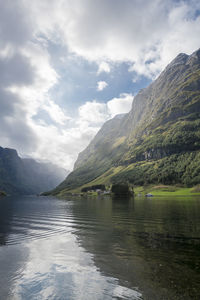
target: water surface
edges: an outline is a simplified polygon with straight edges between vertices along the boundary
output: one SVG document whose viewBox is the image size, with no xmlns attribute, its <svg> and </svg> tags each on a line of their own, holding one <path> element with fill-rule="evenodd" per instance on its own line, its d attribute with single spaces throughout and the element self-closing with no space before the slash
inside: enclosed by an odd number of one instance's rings
<svg viewBox="0 0 200 300">
<path fill-rule="evenodd" d="M 49 197 L 11 197 L 0 199 L 0 299 L 59 299 L 68 300 L 147 299 L 200 299 L 200 198 L 141 199 L 76 199 L 60 200 Z"/>
</svg>

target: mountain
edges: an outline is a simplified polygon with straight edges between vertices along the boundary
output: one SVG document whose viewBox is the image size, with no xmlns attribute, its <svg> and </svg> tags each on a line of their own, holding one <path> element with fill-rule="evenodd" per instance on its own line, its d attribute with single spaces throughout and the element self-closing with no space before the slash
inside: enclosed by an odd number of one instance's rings
<svg viewBox="0 0 200 300">
<path fill-rule="evenodd" d="M 141 185 L 153 183 L 194 185 L 200 183 L 200 49 L 190 55 L 181 53 L 170 63 L 155 81 L 146 88 L 141 90 L 133 100 L 132 108 L 129 113 L 115 118 L 106 122 L 86 149 L 80 153 L 74 167 L 74 171 L 52 192 L 55 194 L 66 192 L 70 190 L 76 189 L 84 185 L 99 183 L 109 184 L 115 182 L 128 181 L 136 185 Z"/>
<path fill-rule="evenodd" d="M 4 191 L 8 194 L 34 194 L 39 193 L 43 191 L 55 188 L 57 184 L 63 180 L 66 176 L 66 170 L 49 163 L 40 163 L 32 159 L 23 159 L 18 156 L 17 151 L 13 149 L 5 148 L 0 147 L 0 190 Z"/>
</svg>

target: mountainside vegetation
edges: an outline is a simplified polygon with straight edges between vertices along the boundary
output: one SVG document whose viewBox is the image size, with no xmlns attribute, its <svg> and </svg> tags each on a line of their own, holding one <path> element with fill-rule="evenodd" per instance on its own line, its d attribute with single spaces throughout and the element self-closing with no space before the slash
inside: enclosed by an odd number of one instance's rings
<svg viewBox="0 0 200 300">
<path fill-rule="evenodd" d="M 186 186 L 193 186 L 200 183 L 200 50 L 198 50 L 191 55 L 180 54 L 173 60 L 153 83 L 148 87 L 140 91 L 137 96 L 133 99 L 132 109 L 128 114 L 117 116 L 113 119 L 105 123 L 91 143 L 79 156 L 73 171 L 52 193 L 57 194 L 94 184 L 111 184 L 129 182 L 134 185 L 159 184 L 180 184 Z"/>
<path fill-rule="evenodd" d="M 46 190 L 54 188 L 60 181 L 64 179 L 66 175 L 66 171 L 56 166 L 49 163 L 39 163 L 32 159 L 23 159 L 18 156 L 17 151 L 13 149 L 5 148 L 0 147 L 0 189 L 8 194 L 36 194 Z"/>
</svg>

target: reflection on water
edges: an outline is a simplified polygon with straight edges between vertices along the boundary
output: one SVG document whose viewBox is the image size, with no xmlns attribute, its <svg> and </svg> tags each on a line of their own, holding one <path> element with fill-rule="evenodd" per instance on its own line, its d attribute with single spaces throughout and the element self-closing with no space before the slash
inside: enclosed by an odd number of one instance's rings
<svg viewBox="0 0 200 300">
<path fill-rule="evenodd" d="M 200 294 L 200 199 L 109 199 L 81 199 L 64 201 L 48 197 L 0 198 L 0 299 L 64 299 L 69 300 L 118 299 L 200 299 Z"/>
</svg>

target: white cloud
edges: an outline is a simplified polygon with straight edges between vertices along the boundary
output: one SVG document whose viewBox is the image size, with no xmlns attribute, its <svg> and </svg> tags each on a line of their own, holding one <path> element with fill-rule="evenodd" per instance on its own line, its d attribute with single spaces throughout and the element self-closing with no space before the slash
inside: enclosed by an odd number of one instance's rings
<svg viewBox="0 0 200 300">
<path fill-rule="evenodd" d="M 125 1 L 105 0 L 100 1 L 88 0 L 67 1 L 57 0 L 55 6 L 55 1 L 44 1 L 39 6 L 38 1 L 34 1 L 35 10 L 35 18 L 41 31 L 47 35 L 50 39 L 55 39 L 55 29 L 56 31 L 56 38 L 61 40 L 71 52 L 88 60 L 97 62 L 100 72 L 109 70 L 108 66 L 103 63 L 99 65 L 99 61 L 106 62 L 120 62 L 127 61 L 133 64 L 131 70 L 141 75 L 153 78 L 180 52 L 193 53 L 200 45 L 199 41 L 200 31 L 200 16 L 195 15 L 196 11 L 200 8 L 200 2 L 193 0 L 188 1 L 158 0 L 153 1 L 139 0 L 129 0 Z"/>
<path fill-rule="evenodd" d="M 110 73 L 111 69 L 109 64 L 108 63 L 104 61 L 105 62 L 101 62 L 99 65 L 97 73 L 99 75 L 101 73 L 105 72 L 106 73 Z"/>
<path fill-rule="evenodd" d="M 105 89 L 108 85 L 107 82 L 103 81 L 99 81 L 98 83 L 97 81 L 97 91 L 101 91 Z"/>
<path fill-rule="evenodd" d="M 65 125 L 65 123 L 71 119 L 63 109 L 51 100 L 49 100 L 42 108 L 47 111 L 51 118 L 53 120 L 57 123 L 61 125 Z"/>
<path fill-rule="evenodd" d="M 110 116 L 113 117 L 118 114 L 121 114 L 129 112 L 131 108 L 133 100 L 133 96 L 132 94 L 128 94 L 124 93 L 125 94 L 121 94 L 119 98 L 114 98 L 111 100 L 107 102 L 107 105 Z"/>
<path fill-rule="evenodd" d="M 80 124 L 85 122 L 90 126 L 95 126 L 95 125 L 99 127 L 101 125 L 107 120 L 114 117 L 115 115 L 122 114 L 126 113 L 130 111 L 132 105 L 133 99 L 134 98 L 132 94 L 124 93 L 117 98 L 118 97 L 116 97 L 110 100 L 106 103 L 102 103 L 95 101 L 97 100 L 91 101 L 87 101 L 86 103 L 79 107 L 79 116 L 78 123 Z"/>
<path fill-rule="evenodd" d="M 104 103 L 99 103 L 94 100 L 93 102 L 88 101 L 83 105 L 79 107 L 79 116 L 81 120 L 82 121 L 86 121 L 92 123 L 100 123 L 104 122 L 106 118 L 105 117 L 107 114 L 106 104 Z"/>
</svg>

